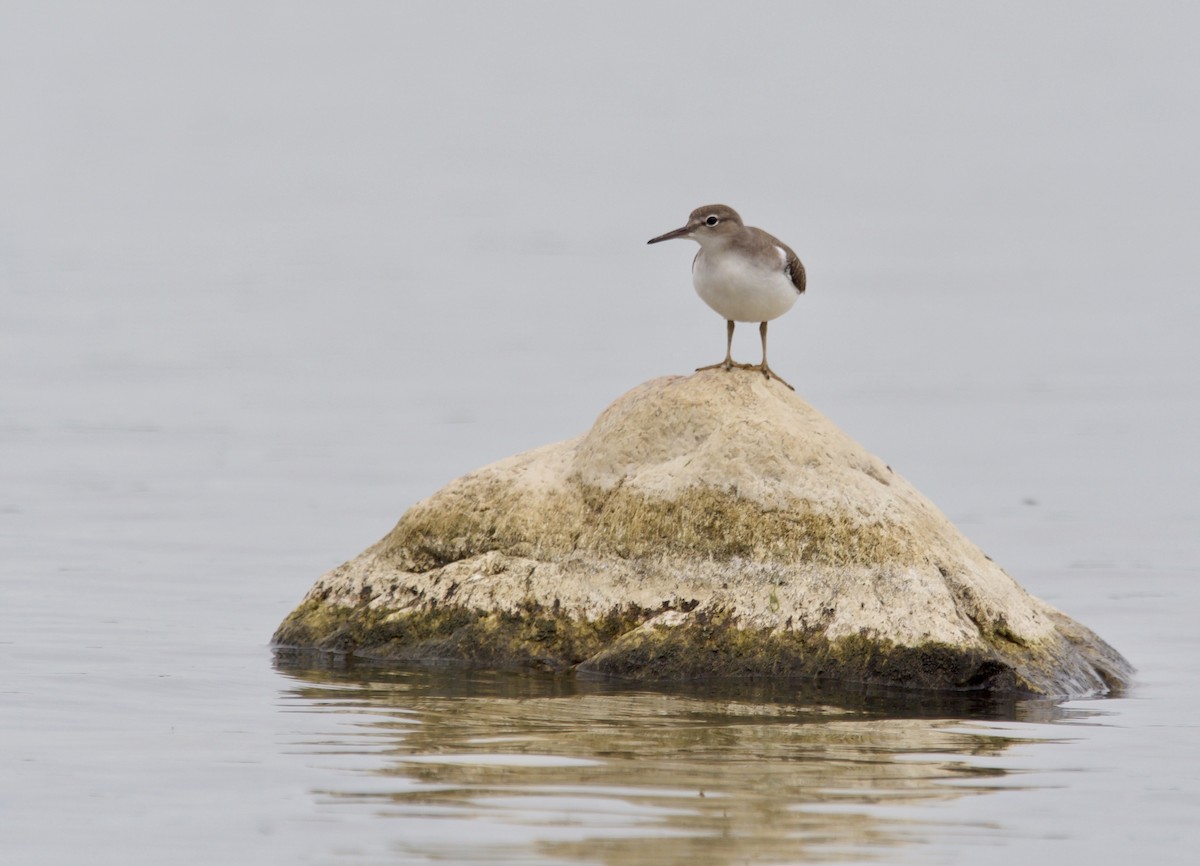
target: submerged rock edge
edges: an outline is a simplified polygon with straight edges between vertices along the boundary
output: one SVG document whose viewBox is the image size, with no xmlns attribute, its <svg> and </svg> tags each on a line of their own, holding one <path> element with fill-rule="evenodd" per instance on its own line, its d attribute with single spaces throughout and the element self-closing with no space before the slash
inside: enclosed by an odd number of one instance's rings
<svg viewBox="0 0 1200 866">
<path fill-rule="evenodd" d="M 1081 626 L 1072 637 L 1056 635 L 1035 655 L 986 644 L 966 648 L 933 641 L 912 647 L 864 634 L 832 639 L 817 630 L 788 630 L 740 627 L 737 615 L 728 611 L 683 610 L 690 603 L 654 610 L 630 605 L 614 608 L 594 619 L 574 618 L 561 608 L 529 602 L 518 610 L 487 610 L 450 604 L 399 612 L 365 604 L 349 607 L 308 599 L 285 620 L 272 639 L 277 647 L 301 648 L 380 661 L 424 663 L 454 661 L 477 667 L 595 674 L 642 682 L 723 679 L 812 679 L 928 690 L 963 690 L 1069 698 L 1089 697 L 1120 690 L 1132 672 L 1121 656 Z"/>
</svg>

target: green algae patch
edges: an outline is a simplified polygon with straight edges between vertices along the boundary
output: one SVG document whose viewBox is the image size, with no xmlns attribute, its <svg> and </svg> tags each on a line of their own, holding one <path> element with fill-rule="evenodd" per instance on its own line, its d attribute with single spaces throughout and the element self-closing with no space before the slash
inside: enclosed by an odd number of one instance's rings
<svg viewBox="0 0 1200 866">
<path fill-rule="evenodd" d="M 284 646 L 307 647 L 347 654 L 359 653 L 364 647 L 395 646 L 416 647 L 428 641 L 437 640 L 471 626 L 481 614 L 458 607 L 444 606 L 403 615 L 364 604 L 352 607 L 328 604 L 318 599 L 307 599 L 285 619 L 273 637 L 273 643 Z"/>
<path fill-rule="evenodd" d="M 279 646 L 309 648 L 366 658 L 405 661 L 459 661 L 492 668 L 540 668 L 558 671 L 570 669 L 603 649 L 624 633 L 646 621 L 654 613 L 631 605 L 616 608 L 590 621 L 564 616 L 560 610 L 530 602 L 513 611 L 486 611 L 444 604 L 431 608 L 389 612 L 363 605 L 356 607 L 334 606 L 310 599 L 294 611 L 277 630 L 272 642 Z"/>
<path fill-rule="evenodd" d="M 407 571 L 422 572 L 493 551 L 553 560 L 579 551 L 635 560 L 666 555 L 703 557 L 713 559 L 812 563 L 837 567 L 881 562 L 910 563 L 923 559 L 909 527 L 877 520 L 857 521 L 845 515 L 823 513 L 800 501 L 771 510 L 727 491 L 708 486 L 695 487 L 670 500 L 620 488 L 605 490 L 576 482 L 552 496 L 519 489 L 498 490 L 492 479 L 464 479 L 466 484 L 409 511 L 384 541 L 381 552 Z"/>
</svg>

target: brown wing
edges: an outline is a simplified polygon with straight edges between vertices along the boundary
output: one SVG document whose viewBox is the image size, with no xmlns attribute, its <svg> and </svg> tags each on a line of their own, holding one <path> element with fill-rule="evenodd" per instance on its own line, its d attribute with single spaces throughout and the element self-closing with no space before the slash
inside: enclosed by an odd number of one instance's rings
<svg viewBox="0 0 1200 866">
<path fill-rule="evenodd" d="M 785 245 L 781 245 L 787 253 L 787 262 L 785 267 L 785 271 L 796 289 L 798 294 L 804 293 L 806 288 L 806 272 L 804 266 L 796 255 L 790 248 Z"/>
<path fill-rule="evenodd" d="M 758 228 L 747 227 L 753 238 L 753 245 L 765 251 L 769 249 L 774 255 L 783 250 L 786 256 L 785 272 L 799 294 L 805 293 L 806 285 L 806 273 L 803 265 L 792 249 L 772 235 Z"/>
</svg>

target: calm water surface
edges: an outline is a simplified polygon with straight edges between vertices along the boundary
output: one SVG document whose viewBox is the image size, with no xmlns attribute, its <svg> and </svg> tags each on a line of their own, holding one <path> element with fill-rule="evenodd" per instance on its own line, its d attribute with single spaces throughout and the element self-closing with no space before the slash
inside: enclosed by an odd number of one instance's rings
<svg viewBox="0 0 1200 866">
<path fill-rule="evenodd" d="M 312 863 L 1181 863 L 1200 845 L 1200 494 L 1200 291 L 1196 13 L 1189 5 L 970 8 L 954 4 L 478 5 L 55 2 L 0 6 L 0 803 L 0 864 Z M 1100 632 L 1140 669 L 1136 686 L 1110 700 L 1004 703 L 770 684 L 654 689 L 453 669 L 386 670 L 270 653 L 269 635 L 317 577 L 383 535 L 406 507 L 479 464 L 583 431 L 611 400 L 643 380 L 719 359 L 724 328 L 688 285 L 689 249 L 643 245 L 708 200 L 725 200 L 796 248 L 810 270 L 810 293 L 772 328 L 772 363 L 809 401 L 912 481 L 1028 589 Z M 734 343 L 738 357 L 757 357 L 752 327 Z M 793 34 L 764 51 L 763 32 Z"/>
</svg>

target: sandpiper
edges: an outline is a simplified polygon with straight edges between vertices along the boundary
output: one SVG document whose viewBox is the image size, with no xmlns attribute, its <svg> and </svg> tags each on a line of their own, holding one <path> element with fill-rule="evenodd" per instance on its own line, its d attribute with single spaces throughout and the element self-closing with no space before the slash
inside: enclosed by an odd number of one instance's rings
<svg viewBox="0 0 1200 866">
<path fill-rule="evenodd" d="M 763 230 L 745 225 L 737 212 L 729 206 L 717 204 L 695 208 L 684 226 L 651 239 L 649 244 L 676 238 L 689 238 L 701 244 L 692 265 L 693 285 L 703 301 L 727 320 L 727 353 L 723 362 L 697 369 L 731 368 L 758 369 L 769 379 L 774 378 L 789 388 L 795 389 L 768 367 L 766 351 L 768 321 L 783 315 L 805 290 L 806 276 L 802 263 L 788 246 Z M 760 365 L 735 363 L 730 356 L 735 322 L 760 322 L 763 357 Z"/>
</svg>

